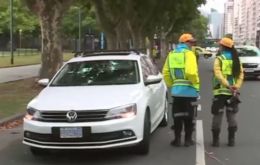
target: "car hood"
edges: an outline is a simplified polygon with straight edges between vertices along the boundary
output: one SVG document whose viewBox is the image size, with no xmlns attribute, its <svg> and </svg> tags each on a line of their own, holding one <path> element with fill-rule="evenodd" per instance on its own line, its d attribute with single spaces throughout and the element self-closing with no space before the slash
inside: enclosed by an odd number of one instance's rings
<svg viewBox="0 0 260 165">
<path fill-rule="evenodd" d="M 135 84 L 137 85 L 122 85 L 106 86 L 74 87 L 47 87 L 35 98 L 28 104 L 28 106 L 42 111 L 47 110 L 55 110 L 59 111 L 70 110 L 85 110 L 104 109 L 108 109 L 136 102 L 137 99 L 141 97 L 142 94 L 141 85 Z"/>
<path fill-rule="evenodd" d="M 258 57 L 240 57 L 241 64 L 242 63 L 259 63 L 260 65 L 260 56 Z"/>
</svg>

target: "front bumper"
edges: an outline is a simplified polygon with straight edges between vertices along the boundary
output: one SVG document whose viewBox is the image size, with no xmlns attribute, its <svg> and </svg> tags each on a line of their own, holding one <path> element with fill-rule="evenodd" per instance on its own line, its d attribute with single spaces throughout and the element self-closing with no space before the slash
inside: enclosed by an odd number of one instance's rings
<svg viewBox="0 0 260 165">
<path fill-rule="evenodd" d="M 244 68 L 244 72 L 245 76 L 259 76 L 260 74 L 260 68 L 253 68 L 255 69 L 249 68 Z"/>
<path fill-rule="evenodd" d="M 24 119 L 24 136 L 23 143 L 27 145 L 39 148 L 54 149 L 95 149 L 108 148 L 128 146 L 138 144 L 142 139 L 142 129 L 139 123 L 135 117 L 131 119 L 120 119 L 100 122 L 82 123 L 51 123 L 35 121 Z M 66 127 L 81 127 L 83 131 L 83 136 L 80 138 L 60 138 L 60 128 L 64 128 Z"/>
</svg>

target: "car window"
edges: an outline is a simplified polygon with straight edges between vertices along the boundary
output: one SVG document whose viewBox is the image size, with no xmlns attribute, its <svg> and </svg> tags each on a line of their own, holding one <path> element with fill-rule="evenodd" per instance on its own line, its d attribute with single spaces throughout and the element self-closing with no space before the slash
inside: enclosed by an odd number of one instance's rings
<svg viewBox="0 0 260 165">
<path fill-rule="evenodd" d="M 260 56 L 260 51 L 256 48 L 247 47 L 249 48 L 245 47 L 242 47 L 244 48 L 236 48 L 239 56 L 242 57 L 247 57 Z"/>
<path fill-rule="evenodd" d="M 152 75 L 152 71 L 150 67 L 149 69 L 149 66 L 143 57 L 141 57 L 140 61 L 141 59 L 141 64 L 142 72 L 144 80 L 146 80 L 149 75 Z"/>
<path fill-rule="evenodd" d="M 54 79 L 51 86 L 78 86 L 99 85 L 106 85 L 129 84 L 135 84 L 139 82 L 139 74 L 137 65 L 137 61 L 127 60 L 99 60 L 95 61 L 89 61 L 69 63 L 62 69 Z"/>
<path fill-rule="evenodd" d="M 159 71 L 152 61 L 149 57 L 143 56 L 145 57 L 143 57 L 148 67 L 150 68 L 151 72 L 152 75 L 156 75 L 159 74 Z"/>
</svg>

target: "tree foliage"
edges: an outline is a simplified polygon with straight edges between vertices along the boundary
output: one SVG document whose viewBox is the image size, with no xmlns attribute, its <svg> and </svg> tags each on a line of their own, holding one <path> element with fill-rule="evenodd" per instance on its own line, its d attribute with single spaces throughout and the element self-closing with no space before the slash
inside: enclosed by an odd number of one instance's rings
<svg viewBox="0 0 260 165">
<path fill-rule="evenodd" d="M 99 31 L 99 26 L 98 28 L 95 16 L 95 12 L 93 7 L 85 4 L 86 5 L 81 5 L 78 1 L 78 3 L 73 4 L 66 13 L 63 18 L 62 28 L 64 36 L 72 38 L 78 37 L 78 32 L 79 26 L 81 26 L 82 32 L 87 32 L 91 30 L 92 31 Z M 79 14 L 81 17 L 81 25 L 79 25 Z"/>
<path fill-rule="evenodd" d="M 26 34 L 27 33 L 33 33 L 39 29 L 39 25 L 38 22 L 37 17 L 31 14 L 31 13 L 21 0 L 13 0 L 13 4 L 14 28 L 14 32 L 18 33 L 20 29 Z M 0 0 L 0 21 L 0 33 L 5 33 L 9 35 L 10 23 L 10 16 L 9 1 L 5 0 Z"/>
<path fill-rule="evenodd" d="M 123 0 L 113 0 L 109 1 L 105 0 L 91 0 L 92 4 L 94 5 L 98 21 L 103 30 L 106 32 L 108 40 L 114 40 L 115 45 L 111 45 L 110 48 L 124 48 L 127 39 L 133 40 L 133 47 L 143 47 L 145 37 L 147 37 L 151 40 L 154 34 L 158 33 L 161 34 L 161 37 L 166 38 L 178 29 L 182 28 L 198 15 L 198 11 L 197 8 L 200 4 L 205 3 L 205 0 L 164 0 L 163 4 L 160 0 Z"/>
</svg>

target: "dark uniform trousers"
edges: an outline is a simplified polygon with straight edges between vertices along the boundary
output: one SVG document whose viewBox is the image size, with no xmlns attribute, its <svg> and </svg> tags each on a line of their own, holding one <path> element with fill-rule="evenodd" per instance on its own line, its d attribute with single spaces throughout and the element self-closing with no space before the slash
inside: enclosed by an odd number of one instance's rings
<svg viewBox="0 0 260 165">
<path fill-rule="evenodd" d="M 174 121 L 174 126 L 175 138 L 180 138 L 183 127 L 184 124 L 185 135 L 185 139 L 190 138 L 191 138 L 193 129 L 193 121 L 195 112 L 194 107 L 192 104 L 192 102 L 196 101 L 196 98 L 178 97 L 173 97 L 172 113 Z"/>
<path fill-rule="evenodd" d="M 223 116 L 223 115 L 226 110 L 226 116 L 229 128 L 237 128 L 236 113 L 237 115 L 238 110 L 238 106 L 237 104 L 233 105 L 229 105 L 228 102 L 228 100 L 233 96 L 223 95 L 218 95 L 220 96 L 215 96 L 213 102 L 211 111 L 213 115 L 212 126 L 212 130 L 220 130 Z"/>
</svg>

